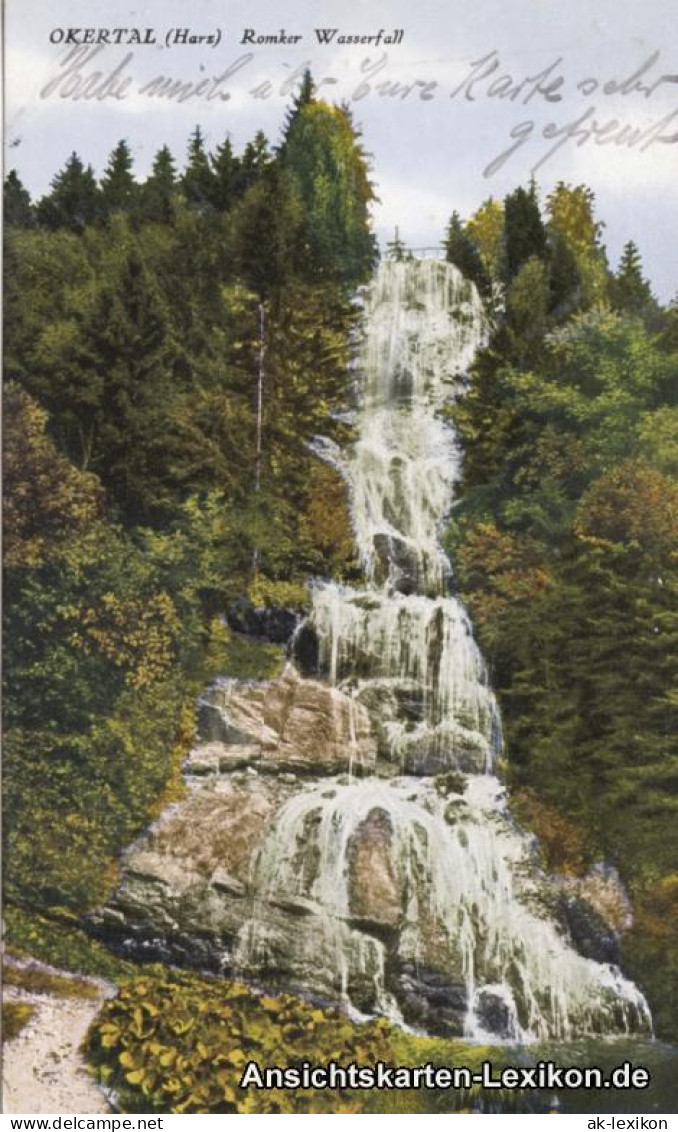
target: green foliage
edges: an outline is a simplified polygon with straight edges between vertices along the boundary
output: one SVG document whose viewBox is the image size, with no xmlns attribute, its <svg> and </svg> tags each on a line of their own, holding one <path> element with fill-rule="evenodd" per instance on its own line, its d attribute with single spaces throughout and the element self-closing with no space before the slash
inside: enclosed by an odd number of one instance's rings
<svg viewBox="0 0 678 1132">
<path fill-rule="evenodd" d="M 280 151 L 280 159 L 284 169 L 290 172 L 297 189 L 302 209 L 302 238 L 298 256 L 302 271 L 308 278 L 351 282 L 364 281 L 373 268 L 376 256 L 375 243 L 368 226 L 368 206 L 375 196 L 367 175 L 365 157 L 347 108 L 331 106 L 312 97 L 310 91 L 296 107 L 287 126 Z"/>
<path fill-rule="evenodd" d="M 516 353 L 520 355 L 521 364 L 527 364 L 534 353 L 541 345 L 543 337 L 549 326 L 549 279 L 547 267 L 543 260 L 533 256 L 526 260 L 517 272 L 507 295 L 506 304 L 506 317 L 516 344 Z"/>
<path fill-rule="evenodd" d="M 615 309 L 638 314 L 649 310 L 652 306 L 656 306 L 649 283 L 643 275 L 641 257 L 638 249 L 633 241 L 629 241 L 625 246 L 620 260 L 619 267 L 611 283 L 611 291 L 612 303 Z"/>
<path fill-rule="evenodd" d="M 202 132 L 199 126 L 196 126 L 189 140 L 186 167 L 181 179 L 181 187 L 189 207 L 201 212 L 206 210 L 211 202 L 213 178 Z"/>
<path fill-rule="evenodd" d="M 310 606 L 310 601 L 308 589 L 305 585 L 294 582 L 276 582 L 257 574 L 249 587 L 248 595 L 256 607 L 262 608 L 279 606 L 304 610 L 308 610 Z"/>
<path fill-rule="evenodd" d="M 82 979 L 71 978 L 35 965 L 20 965 L 10 962 L 3 964 L 2 976 L 3 986 L 19 988 L 28 993 L 47 995 L 63 998 L 71 998 L 81 1000 L 97 1000 L 101 994 L 99 987 Z"/>
<path fill-rule="evenodd" d="M 13 1041 L 30 1022 L 35 1013 L 36 1008 L 29 1003 L 7 1000 L 3 1000 L 2 1005 L 2 1037 L 3 1043 Z"/>
<path fill-rule="evenodd" d="M 400 236 L 398 227 L 396 226 L 393 240 L 389 241 L 386 246 L 386 252 L 387 258 L 396 262 L 402 262 L 412 257 Z"/>
<path fill-rule="evenodd" d="M 210 156 L 199 131 L 192 135 L 188 166 L 178 181 L 170 152 L 163 146 L 144 187 L 132 182 L 131 159 L 124 142 L 114 151 L 99 194 L 107 199 L 107 227 L 71 225 L 77 233 L 13 230 L 8 240 L 7 373 L 50 412 L 50 431 L 71 461 L 100 477 L 124 522 L 159 527 L 180 519 L 188 497 L 197 492 L 222 491 L 252 529 L 249 562 L 256 558 L 276 576 L 289 573 L 299 532 L 287 539 L 288 521 L 305 513 L 313 462 L 306 442 L 319 430 L 338 438 L 342 430 L 331 413 L 346 399 L 350 337 L 355 334 L 359 313 L 348 292 L 371 266 L 374 249 L 367 213 L 370 191 L 364 159 L 347 115 L 313 99 L 303 108 L 279 154 L 273 158 L 261 134 L 236 158 L 228 139 Z M 257 436 L 256 385 L 260 354 L 264 357 L 262 488 L 253 499 Z M 311 110 L 313 143 L 309 151 L 294 139 Z M 269 565 L 263 559 L 262 536 L 271 544 Z"/>
<path fill-rule="evenodd" d="M 566 276 L 571 272 L 571 287 L 577 291 L 574 304 L 587 308 L 606 302 L 608 297 L 609 285 L 606 256 L 600 242 L 603 225 L 595 219 L 595 198 L 591 189 L 583 185 L 573 187 L 560 182 L 547 199 L 548 229 L 556 260 L 560 294 L 555 294 L 556 302 L 566 300 Z"/>
<path fill-rule="evenodd" d="M 263 679 L 280 672 L 281 650 L 226 634 L 215 615 L 251 588 L 259 601 L 304 604 L 307 574 L 350 571 L 354 552 L 342 483 L 313 454 L 309 443 L 318 432 L 339 441 L 348 435 L 335 410 L 346 403 L 351 353 L 360 315 L 350 292 L 368 268 L 374 248 L 366 209 L 371 197 L 365 161 L 347 113 L 325 105 L 304 87 L 293 110 L 285 144 L 275 156 L 260 133 L 236 156 L 228 139 L 211 155 L 199 129 L 190 138 L 187 168 L 179 176 L 167 146 L 160 148 L 146 184 L 137 185 L 128 144 L 116 145 L 100 183 L 75 153 L 33 213 L 16 173 L 7 178 L 6 413 L 5 587 L 6 679 L 5 843 L 8 899 L 36 909 L 65 908 L 81 914 L 105 899 L 116 878 L 118 854 L 179 789 L 178 772 L 195 727 L 192 702 L 201 684 L 219 674 Z"/>
<path fill-rule="evenodd" d="M 298 1093 L 238 1088 L 246 1064 L 251 1058 L 263 1066 L 288 1065 L 305 1060 L 321 1064 L 330 1059 L 368 1064 L 388 1059 L 390 1026 L 381 1020 L 358 1026 L 336 1012 L 316 1008 L 290 995 L 258 996 L 244 985 L 224 981 L 214 982 L 176 974 L 170 979 L 152 972 L 121 985 L 119 996 L 105 1006 L 90 1034 L 89 1055 L 104 1084 L 115 1089 L 122 1111 L 190 1113 L 314 1112 L 341 1109 L 355 1101 L 350 1093 L 313 1091 Z"/>
<path fill-rule="evenodd" d="M 533 257 L 544 258 L 547 244 L 546 230 L 540 212 L 535 186 L 533 182 L 528 190 L 519 187 L 507 196 L 504 203 L 505 220 L 504 225 L 504 265 L 507 282 L 511 282 L 525 263 Z"/>
<path fill-rule="evenodd" d="M 116 855 L 142 831 L 149 819 L 177 792 L 180 763 L 186 752 L 186 736 L 181 734 L 183 698 L 174 679 L 141 691 L 121 693 L 107 715 L 95 716 L 97 705 L 93 694 L 84 709 L 96 717 L 88 730 L 57 733 L 14 727 L 7 731 L 5 745 L 5 829 L 6 897 L 38 908 L 56 906 L 84 912 L 105 900 L 117 880 Z"/>
<path fill-rule="evenodd" d="M 505 207 L 503 202 L 497 201 L 490 197 L 471 217 L 465 226 L 466 234 L 473 242 L 478 250 L 486 275 L 494 284 L 502 278 L 504 253 Z"/>
<path fill-rule="evenodd" d="M 677 951 L 671 940 L 657 938 L 655 917 L 644 913 L 643 891 L 666 884 L 678 853 L 675 818 L 678 757 L 672 736 L 678 620 L 675 613 L 677 507 L 674 393 L 678 358 L 670 313 L 650 308 L 633 249 L 625 258 L 628 305 L 606 306 L 615 286 L 608 273 L 591 191 L 559 185 L 549 199 L 545 246 L 533 216 L 536 202 L 523 193 L 506 206 L 507 249 L 514 238 L 504 318 L 498 322 L 488 348 L 478 354 L 468 390 L 454 410 L 465 454 L 461 503 L 447 537 L 458 566 L 463 595 L 471 610 L 501 703 L 518 819 L 538 833 L 549 866 L 577 873 L 601 856 L 616 863 L 634 893 L 639 917 L 627 950 L 636 976 L 648 992 L 664 1034 L 675 1034 L 675 986 L 655 979 L 650 957 L 661 955 L 666 979 L 674 979 Z"/>
<path fill-rule="evenodd" d="M 210 639 L 203 661 L 204 684 L 208 683 L 218 676 L 227 676 L 231 678 L 247 680 L 265 680 L 274 679 L 281 674 L 284 663 L 284 651 L 282 647 L 247 637 L 234 632 L 226 627 L 221 620 L 215 619 L 211 627 Z"/>
<path fill-rule="evenodd" d="M 675 1020 L 678 1013 L 678 950 L 675 937 L 675 927 L 678 917 L 678 875 L 675 871 L 663 876 L 643 877 L 634 892 L 635 917 L 633 927 L 623 940 L 624 961 L 633 977 L 643 981 L 653 1008 L 655 1028 L 658 1033 L 675 1034 L 676 1025 Z"/>
<path fill-rule="evenodd" d="M 108 164 L 101 179 L 100 190 L 100 198 L 103 216 L 108 217 L 117 212 L 132 212 L 136 199 L 137 187 L 133 174 L 133 160 L 127 141 L 121 140 L 111 153 Z"/>
<path fill-rule="evenodd" d="M 7 568 L 43 566 L 47 562 L 67 557 L 73 541 L 83 537 L 88 529 L 102 514 L 103 493 L 96 477 L 79 471 L 59 452 L 46 433 L 47 413 L 21 389 L 11 385 L 5 388 L 4 409 L 4 474 L 5 504 L 3 514 L 4 563 Z"/>
<path fill-rule="evenodd" d="M 468 1110 L 474 1091 L 429 1093 L 417 1089 L 405 1094 L 376 1094 L 354 1090 L 261 1090 L 238 1087 L 246 1064 L 252 1059 L 262 1066 L 288 1067 L 307 1062 L 321 1066 L 330 1061 L 368 1066 L 380 1061 L 393 1065 L 460 1064 L 477 1067 L 488 1051 L 459 1043 L 407 1036 L 382 1019 L 357 1024 L 335 1010 L 315 1006 L 290 995 L 259 995 L 240 983 L 202 979 L 153 967 L 136 978 L 122 983 L 118 998 L 108 1001 L 89 1033 L 88 1046 L 89 1058 L 106 1087 L 114 1089 L 122 1112 L 213 1113 L 419 1112 Z"/>
<path fill-rule="evenodd" d="M 37 204 L 37 217 L 40 224 L 48 229 L 54 230 L 63 228 L 76 233 L 82 233 L 87 226 L 97 221 L 101 215 L 101 205 L 99 191 L 92 166 L 85 168 L 77 153 L 73 152 L 63 170 L 51 181 L 51 192 Z"/>
<path fill-rule="evenodd" d="M 211 196 L 216 211 L 227 211 L 232 207 L 237 195 L 240 160 L 234 153 L 230 138 L 228 135 L 224 141 L 210 158 L 213 177 Z"/>
<path fill-rule="evenodd" d="M 175 218 L 177 186 L 177 171 L 173 156 L 167 146 L 162 146 L 154 158 L 151 173 L 138 192 L 138 214 L 140 221 L 161 224 L 172 224 Z"/>
<path fill-rule="evenodd" d="M 7 945 L 11 952 L 22 957 L 32 956 L 62 970 L 114 980 L 133 974 L 135 969 L 132 964 L 116 956 L 78 927 L 76 915 L 64 909 L 54 909 L 45 914 L 29 910 L 24 907 L 7 903 L 4 912 Z"/>
<path fill-rule="evenodd" d="M 486 293 L 489 285 L 489 277 L 478 248 L 474 240 L 468 233 L 457 212 L 453 212 L 447 227 L 444 245 L 447 261 L 455 265 L 464 275 L 475 283 L 480 293 Z"/>
<path fill-rule="evenodd" d="M 29 227 L 34 222 L 34 218 L 30 195 L 23 185 L 16 171 L 12 169 L 7 175 L 4 186 L 3 199 L 3 211 L 4 225 L 12 227 Z"/>
</svg>

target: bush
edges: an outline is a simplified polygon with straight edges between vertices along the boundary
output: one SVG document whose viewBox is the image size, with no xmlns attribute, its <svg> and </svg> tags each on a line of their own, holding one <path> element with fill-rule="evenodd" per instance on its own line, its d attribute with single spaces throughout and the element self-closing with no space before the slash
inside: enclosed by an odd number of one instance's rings
<svg viewBox="0 0 678 1132">
<path fill-rule="evenodd" d="M 341 1091 L 292 1093 L 281 1090 L 239 1090 L 239 1082 L 248 1060 L 255 1060 L 262 1066 L 283 1066 L 306 1060 L 318 1065 L 334 1059 L 346 1064 L 354 1060 L 366 1064 L 389 1059 L 391 1026 L 381 1019 L 358 1026 L 337 1012 L 319 1009 L 290 995 L 258 996 L 242 983 L 210 981 L 176 973 L 169 980 L 164 973 L 149 970 L 148 974 L 122 983 L 119 997 L 107 1003 L 89 1035 L 89 1054 L 102 1082 L 114 1091 L 122 1111 L 178 1113 L 265 1113 L 338 1111 L 357 1102 L 355 1096 Z"/>
<path fill-rule="evenodd" d="M 142 975 L 122 983 L 119 998 L 108 1001 L 90 1031 L 87 1046 L 90 1059 L 105 1087 L 112 1089 L 122 1112 L 205 1113 L 434 1112 L 467 1111 L 479 1089 L 469 1091 L 416 1089 L 403 1091 L 299 1090 L 239 1089 L 245 1065 L 253 1059 L 261 1066 L 289 1067 L 307 1061 L 320 1067 L 331 1061 L 371 1066 L 380 1061 L 394 1066 L 463 1065 L 476 1069 L 490 1051 L 447 1040 L 422 1038 L 403 1033 L 383 1018 L 357 1024 L 335 1009 L 320 1008 L 287 993 L 272 997 L 235 982 L 208 979 L 150 966 Z M 493 1094 L 493 1104 L 524 1106 L 524 1097 Z M 502 1063 L 499 1050 L 491 1053 L 494 1064 Z"/>
</svg>

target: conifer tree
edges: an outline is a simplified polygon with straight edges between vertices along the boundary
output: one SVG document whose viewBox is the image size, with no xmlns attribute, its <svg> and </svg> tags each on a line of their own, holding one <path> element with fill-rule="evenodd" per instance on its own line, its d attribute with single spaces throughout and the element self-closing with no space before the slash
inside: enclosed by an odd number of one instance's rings
<svg viewBox="0 0 678 1132">
<path fill-rule="evenodd" d="M 181 187 L 188 205 L 199 212 L 203 213 L 210 209 L 214 190 L 214 177 L 206 149 L 204 136 L 199 126 L 196 126 L 189 139 L 186 167 L 181 178 Z"/>
<path fill-rule="evenodd" d="M 118 212 L 131 212 L 135 203 L 137 187 L 133 174 L 133 159 L 128 143 L 123 139 L 116 146 L 110 155 L 108 163 L 101 180 L 101 199 L 104 213 L 107 217 Z"/>
<path fill-rule="evenodd" d="M 167 308 L 156 282 L 137 251 L 133 249 L 123 254 L 114 278 L 103 282 L 89 320 L 88 333 L 91 345 L 93 366 L 101 376 L 102 388 L 96 423 L 95 456 L 103 481 L 128 518 L 137 522 L 153 520 L 163 502 L 164 456 L 163 423 L 173 392 L 172 380 L 177 352 L 173 342 Z"/>
<path fill-rule="evenodd" d="M 545 258 L 547 246 L 546 231 L 540 212 L 535 185 L 531 183 L 529 190 L 519 187 L 505 198 L 505 220 L 504 239 L 506 280 L 508 284 L 516 275 L 527 260 L 535 256 L 541 259 Z"/>
<path fill-rule="evenodd" d="M 489 285 L 489 277 L 484 269 L 481 257 L 475 244 L 466 233 L 465 227 L 458 213 L 454 211 L 448 223 L 444 243 L 445 255 L 448 262 L 454 264 L 465 277 L 475 283 L 481 293 L 485 293 Z"/>
<path fill-rule="evenodd" d="M 100 194 L 91 164 L 85 168 L 79 156 L 74 151 L 63 168 L 52 181 L 50 193 L 41 199 L 37 208 L 38 221 L 43 226 L 53 230 L 60 228 L 65 228 L 75 232 L 82 232 L 86 226 L 95 222 L 101 215 Z"/>
<path fill-rule="evenodd" d="M 267 139 L 262 131 L 257 131 L 253 140 L 246 145 L 238 166 L 236 178 L 236 187 L 237 195 L 241 196 L 254 184 L 261 178 L 270 164 L 272 159 Z"/>
<path fill-rule="evenodd" d="M 293 177 L 302 206 L 304 236 L 299 252 L 299 264 L 309 278 L 334 280 L 354 283 L 366 279 L 372 271 L 376 256 L 376 245 L 370 229 L 369 206 L 375 195 L 369 177 L 366 156 L 347 108 L 333 106 L 312 97 L 311 79 L 302 88 L 305 101 L 294 110 L 279 150 L 279 160 L 283 168 Z"/>
<path fill-rule="evenodd" d="M 171 223 L 174 217 L 177 188 L 176 166 L 171 152 L 167 146 L 163 146 L 155 156 L 151 173 L 142 188 L 141 195 L 141 214 L 143 219 L 158 223 Z"/>
<path fill-rule="evenodd" d="M 638 247 L 633 241 L 629 241 L 624 247 L 617 272 L 612 282 L 611 291 L 614 308 L 620 311 L 640 314 L 652 303 L 653 298 L 650 286 L 643 274 L 641 257 Z"/>
<path fill-rule="evenodd" d="M 34 218 L 30 195 L 21 182 L 16 170 L 10 170 L 5 180 L 3 199 L 3 213 L 5 225 L 16 227 L 29 227 L 34 223 Z"/>
<path fill-rule="evenodd" d="M 299 115 L 303 108 L 314 100 L 316 91 L 315 84 L 310 69 L 306 69 L 303 75 L 301 83 L 297 92 L 293 98 L 292 104 L 287 113 L 284 129 L 284 133 L 287 134 Z"/>
<path fill-rule="evenodd" d="M 401 262 L 410 257 L 408 250 L 403 240 L 400 238 L 398 225 L 396 226 L 393 240 L 389 241 L 386 246 L 386 250 L 387 258 L 396 262 Z"/>
<path fill-rule="evenodd" d="M 218 147 L 210 159 L 213 176 L 212 191 L 212 202 L 217 211 L 222 212 L 228 211 L 234 204 L 236 197 L 238 177 L 240 162 L 234 153 L 230 137 L 228 135 L 223 143 Z"/>
</svg>

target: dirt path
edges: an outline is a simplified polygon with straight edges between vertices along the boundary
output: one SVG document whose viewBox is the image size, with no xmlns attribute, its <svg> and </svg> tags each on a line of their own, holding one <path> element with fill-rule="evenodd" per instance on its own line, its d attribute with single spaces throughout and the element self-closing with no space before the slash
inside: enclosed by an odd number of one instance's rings
<svg viewBox="0 0 678 1132">
<path fill-rule="evenodd" d="M 102 981 L 84 978 L 78 981 L 88 983 L 98 992 L 96 997 L 84 1000 L 5 985 L 3 995 L 5 1001 L 18 1001 L 33 1004 L 36 1012 L 19 1035 L 4 1046 L 2 1078 L 3 1082 L 3 1112 L 17 1114 L 94 1114 L 110 1112 L 105 1098 L 87 1068 L 80 1046 L 91 1023 L 104 1001 L 116 989 Z M 70 979 L 69 974 L 32 962 L 25 964 L 5 959 L 12 967 L 21 966 Z"/>
</svg>

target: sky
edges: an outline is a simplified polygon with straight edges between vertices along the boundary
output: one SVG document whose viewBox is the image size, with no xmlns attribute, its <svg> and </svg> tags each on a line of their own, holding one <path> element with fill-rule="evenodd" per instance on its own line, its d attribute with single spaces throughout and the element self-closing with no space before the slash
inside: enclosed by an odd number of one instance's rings
<svg viewBox="0 0 678 1132">
<path fill-rule="evenodd" d="M 489 196 L 500 197 L 534 175 L 543 198 L 559 180 L 592 187 L 612 264 L 629 238 L 637 242 L 656 294 L 666 302 L 678 292 L 678 37 L 674 0 L 322 0 L 247 0 L 136 0 L 5 0 L 5 169 L 15 168 L 34 198 L 42 195 L 73 149 L 100 174 L 114 145 L 123 137 L 130 143 L 138 176 L 144 178 L 160 145 L 168 144 L 181 165 L 190 131 L 199 124 L 212 148 L 229 135 L 238 150 L 261 128 L 273 143 L 279 138 L 291 92 L 304 66 L 310 66 L 323 97 L 349 105 L 370 158 L 378 200 L 374 207 L 374 226 L 383 244 L 396 228 L 410 247 L 438 245 L 453 209 L 466 218 Z M 82 44 L 82 36 L 133 28 L 150 29 L 151 44 Z M 156 93 L 160 76 L 182 84 L 173 98 Z M 376 36 L 382 28 L 382 42 L 339 44 L 339 36 Z M 330 43 L 319 44 L 316 29 L 338 29 Z M 278 43 L 256 43 L 259 38 L 278 37 Z"/>
</svg>

